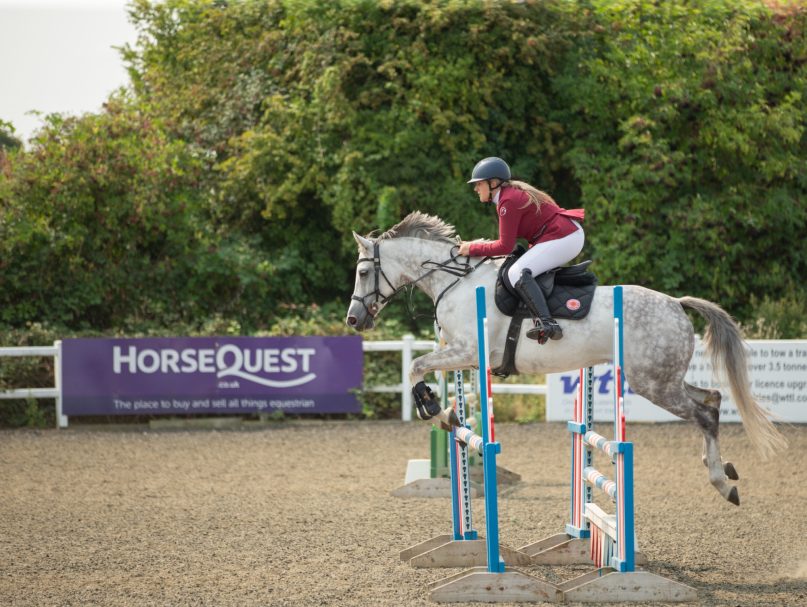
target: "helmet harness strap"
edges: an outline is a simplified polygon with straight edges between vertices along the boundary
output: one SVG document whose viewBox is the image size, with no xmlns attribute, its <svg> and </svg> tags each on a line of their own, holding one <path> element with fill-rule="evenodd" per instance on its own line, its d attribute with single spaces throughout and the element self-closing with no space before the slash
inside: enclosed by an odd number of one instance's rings
<svg viewBox="0 0 807 607">
<path fill-rule="evenodd" d="M 485 180 L 488 185 L 489 189 L 489 193 L 486 203 L 493 203 L 494 189 L 500 188 L 504 185 L 505 181 L 501 180 L 497 180 L 499 181 L 498 185 L 494 187 L 492 184 L 493 179 L 489 179 Z"/>
</svg>

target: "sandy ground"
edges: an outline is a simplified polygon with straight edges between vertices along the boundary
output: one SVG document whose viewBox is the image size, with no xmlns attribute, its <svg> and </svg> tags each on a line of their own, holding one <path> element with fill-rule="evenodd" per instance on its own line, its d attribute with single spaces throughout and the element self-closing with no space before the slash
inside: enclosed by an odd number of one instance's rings
<svg viewBox="0 0 807 607">
<path fill-rule="evenodd" d="M 450 530 L 449 500 L 391 498 L 390 491 L 402 484 L 407 459 L 428 457 L 428 429 L 420 422 L 291 422 L 234 431 L 153 431 L 142 427 L 0 432 L 0 605 L 106 605 L 283 605 L 428 605 L 427 584 L 457 570 L 416 570 L 398 560 L 401 549 Z M 740 471 L 740 508 L 727 504 L 709 485 L 700 458 L 700 438 L 692 426 L 676 424 L 628 426 L 637 451 L 636 480 L 637 522 L 640 547 L 649 559 L 647 569 L 697 588 L 700 606 L 807 605 L 807 487 L 807 427 L 782 428 L 792 444 L 787 452 L 767 462 L 758 462 L 738 426 L 723 426 L 723 453 Z M 500 495 L 501 542 L 517 547 L 563 530 L 567 511 L 568 473 L 568 434 L 562 424 L 500 425 L 496 434 L 503 446 L 500 464 L 522 475 L 524 482 Z M 546 579 L 561 580 L 578 572 L 535 567 L 529 571 Z M 478 500 L 473 511 L 477 528 L 484 530 L 484 508 Z"/>
</svg>

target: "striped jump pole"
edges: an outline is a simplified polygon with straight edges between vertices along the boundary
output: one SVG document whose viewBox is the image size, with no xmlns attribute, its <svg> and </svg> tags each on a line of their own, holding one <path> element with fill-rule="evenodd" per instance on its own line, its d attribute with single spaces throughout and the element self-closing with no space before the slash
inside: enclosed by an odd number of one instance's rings
<svg viewBox="0 0 807 607">
<path fill-rule="evenodd" d="M 588 558 L 599 568 L 606 566 L 620 572 L 635 571 L 635 544 L 633 498 L 633 444 L 625 441 L 624 390 L 624 374 L 622 370 L 624 360 L 622 287 L 614 287 L 614 333 L 613 361 L 615 373 L 614 404 L 614 440 L 609 440 L 592 430 L 593 420 L 593 368 L 581 369 L 578 393 L 573 412 L 573 420 L 567 424 L 572 436 L 572 485 L 570 503 L 570 522 L 566 528 L 567 536 L 589 540 Z M 607 515 L 593 502 L 592 489 L 598 489 L 616 503 L 616 516 Z M 614 465 L 614 480 L 592 466 L 594 451 L 605 454 Z"/>
<path fill-rule="evenodd" d="M 442 374 L 441 389 L 444 403 L 448 401 L 447 379 L 454 378 L 454 409 L 461 426 L 449 432 L 432 427 L 432 437 L 436 433 L 447 436 L 447 468 L 449 472 L 449 485 L 452 504 L 452 534 L 439 535 L 400 552 L 401 559 L 416 567 L 467 567 L 487 564 L 487 544 L 473 527 L 471 497 L 484 494 L 483 487 L 472 481 L 473 465 L 482 468 L 483 440 L 469 426 L 469 422 L 475 422 L 478 427 L 481 423 L 469 415 L 468 396 L 465 390 L 464 374 L 462 370 Z M 504 553 L 510 563 L 522 565 L 529 564 L 529 557 L 506 546 L 500 546 L 500 552 Z M 471 369 L 469 385 L 475 387 L 477 373 Z M 521 478 L 507 470 L 503 471 L 512 477 Z"/>
<path fill-rule="evenodd" d="M 462 427 L 452 429 L 449 447 L 452 512 L 452 533 L 440 535 L 420 543 L 401 552 L 401 559 L 416 567 L 466 567 L 487 565 L 487 540 L 480 537 L 473 527 L 471 502 L 476 486 L 471 479 L 471 456 L 476 455 L 478 459 L 484 455 L 483 438 L 468 427 L 467 402 L 462 371 L 455 371 L 455 411 Z M 507 546 L 499 545 L 499 551 L 509 563 L 516 565 L 527 565 L 530 561 L 529 556 Z M 478 493 L 484 496 L 484 491 Z"/>
<path fill-rule="evenodd" d="M 392 496 L 405 498 L 414 497 L 436 498 L 451 497 L 454 480 L 452 475 L 450 459 L 451 443 L 450 432 L 432 423 L 429 436 L 430 455 L 429 459 L 408 459 L 404 484 L 390 492 Z M 438 392 L 442 403 L 450 403 L 449 392 L 450 382 L 454 381 L 456 372 L 436 370 L 435 375 L 438 381 Z M 470 394 L 465 394 L 465 388 L 462 384 L 464 398 L 459 405 L 467 410 L 465 418 L 473 424 L 477 424 L 474 414 L 475 395 L 472 389 Z M 472 481 L 477 477 L 481 479 L 481 458 L 472 456 L 469 461 Z M 442 337 L 440 328 L 435 322 L 435 350 L 445 347 L 446 343 Z M 482 489 L 481 484 L 471 482 L 471 496 L 481 495 Z M 470 378 L 470 386 L 476 386 L 475 379 L 473 371 Z M 519 476 L 507 471 L 512 478 L 521 480 Z"/>
<path fill-rule="evenodd" d="M 473 529 L 471 504 L 470 467 L 470 455 L 468 451 L 468 443 L 457 440 L 459 431 L 470 431 L 466 426 L 467 411 L 464 387 L 464 378 L 462 370 L 454 371 L 455 386 L 455 412 L 461 426 L 460 428 L 452 428 L 450 446 L 450 465 L 452 484 L 452 505 L 453 541 L 478 540 L 478 533 Z"/>
<path fill-rule="evenodd" d="M 617 571 L 631 571 L 635 569 L 636 561 L 633 507 L 633 487 L 632 444 L 625 442 L 624 388 L 623 301 L 622 287 L 614 287 L 613 331 L 614 401 L 614 440 L 610 440 L 593 431 L 594 368 L 580 368 L 578 388 L 573 408 L 572 419 L 567 425 L 571 438 L 570 515 L 564 532 L 523 547 L 519 549 L 531 555 L 533 564 L 580 564 L 593 563 L 598 567 L 614 566 Z M 599 490 L 616 503 L 617 515 L 612 525 L 606 525 L 606 530 L 616 530 L 610 535 L 592 523 L 588 515 L 598 507 L 593 502 L 593 490 Z M 593 466 L 594 452 L 605 454 L 615 467 L 613 480 Z M 615 558 L 603 559 L 601 555 L 612 552 Z M 640 555 L 640 562 L 644 562 L 644 557 Z"/>
</svg>

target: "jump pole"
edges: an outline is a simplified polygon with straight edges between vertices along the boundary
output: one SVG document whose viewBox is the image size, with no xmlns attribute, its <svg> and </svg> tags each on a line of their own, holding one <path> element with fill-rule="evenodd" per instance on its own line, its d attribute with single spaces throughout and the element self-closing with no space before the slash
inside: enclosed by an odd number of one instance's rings
<svg viewBox="0 0 807 607">
<path fill-rule="evenodd" d="M 449 435 L 450 456 L 449 460 L 450 478 L 446 479 L 452 502 L 452 533 L 439 535 L 406 549 L 400 553 L 401 560 L 415 567 L 460 567 L 474 565 L 483 553 L 484 542 L 480 541 L 477 533 L 473 528 L 471 506 L 472 489 L 468 464 L 469 457 L 467 447 L 456 442 L 453 430 Z M 462 371 L 457 371 L 453 373 L 455 380 L 455 411 L 461 424 L 466 424 L 466 405 Z"/>
<path fill-rule="evenodd" d="M 585 440 L 587 430 L 592 437 L 599 437 L 601 442 L 607 440 L 593 432 L 593 397 L 594 369 L 590 367 L 580 369 L 577 397 L 574 402 L 573 420 L 567 423 L 568 429 L 572 433 L 571 456 L 570 508 L 569 521 L 564 532 L 556 534 L 533 543 L 520 547 L 519 551 L 531 555 L 532 565 L 555 565 L 594 564 L 591 554 L 590 527 L 583 514 L 585 509 L 593 500 L 593 488 L 584 475 L 584 471 L 593 467 L 593 447 Z M 631 532 L 634 538 L 632 549 L 635 565 L 644 565 L 648 562 L 644 554 L 638 552 L 635 530 Z M 620 425 L 624 430 L 624 415 L 620 415 Z M 609 454 L 613 461 L 615 456 Z M 619 394 L 623 393 L 620 387 Z"/>
<path fill-rule="evenodd" d="M 459 574 L 445 578 L 430 585 L 430 599 L 437 602 L 556 602 L 563 598 L 557 587 L 519 571 L 507 568 L 499 546 L 498 505 L 496 478 L 496 457 L 501 451 L 501 446 L 495 439 L 491 387 L 485 293 L 485 287 L 479 286 L 476 291 L 478 347 L 480 378 L 480 404 L 482 415 L 482 437 L 465 428 L 459 428 L 458 438 L 482 454 L 484 480 L 486 523 L 486 566 L 475 567 Z"/>
<path fill-rule="evenodd" d="M 449 471 L 448 453 L 449 433 L 441 428 L 437 424 L 433 424 L 430 431 L 430 459 L 408 459 L 404 484 L 389 493 L 394 497 L 449 497 L 451 493 L 451 483 Z M 448 389 L 447 372 L 436 372 L 439 380 L 439 393 L 443 403 L 448 403 Z M 440 336 L 439 326 L 435 323 L 435 349 L 443 347 L 445 343 Z M 476 494 L 477 488 L 471 489 Z"/>
</svg>

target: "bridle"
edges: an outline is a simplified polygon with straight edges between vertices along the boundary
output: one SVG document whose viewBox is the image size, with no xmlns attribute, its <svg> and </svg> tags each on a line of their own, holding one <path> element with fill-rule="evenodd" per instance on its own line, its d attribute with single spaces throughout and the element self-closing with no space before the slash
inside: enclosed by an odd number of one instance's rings
<svg viewBox="0 0 807 607">
<path fill-rule="evenodd" d="M 359 301 L 371 317 L 375 318 L 381 305 L 384 305 L 407 286 L 412 286 L 439 270 L 458 277 L 439 294 L 434 303 L 435 317 L 438 304 L 448 290 L 454 287 L 461 279 L 471 273 L 489 257 L 485 257 L 475 264 L 470 264 L 470 257 L 465 257 L 466 262 L 458 261 L 461 256 L 453 254 L 457 246 L 452 247 L 449 259 L 443 262 L 435 262 L 430 260 L 424 261 L 420 266 L 424 268 L 432 267 L 427 272 L 410 282 L 395 288 L 384 272 L 380 260 L 380 247 L 378 242 L 373 242 L 373 257 L 362 257 L 357 260 L 357 265 L 363 263 L 372 263 L 374 275 L 374 290 L 361 297 L 352 294 L 351 300 Z M 388 295 L 384 295 L 381 291 L 381 277 L 393 291 Z M 368 306 L 367 299 L 373 297 L 374 299 Z"/>
<path fill-rule="evenodd" d="M 373 263 L 375 286 L 374 290 L 361 297 L 354 294 L 350 299 L 358 301 L 362 304 L 368 314 L 374 318 L 379 309 L 379 305 L 384 305 L 404 287 L 395 288 L 389 280 L 384 272 L 380 262 L 380 249 L 379 245 L 376 241 L 373 246 L 373 257 L 362 257 L 358 259 L 357 264 L 368 262 Z M 382 277 L 393 291 L 389 296 L 385 296 L 381 291 L 380 286 L 380 278 Z M 368 306 L 366 300 L 369 297 L 375 297 L 375 300 Z"/>
</svg>

